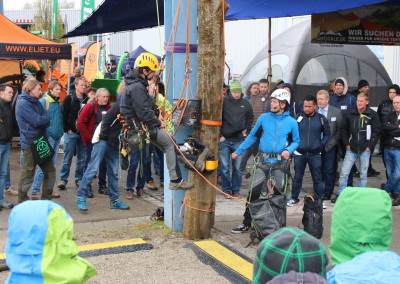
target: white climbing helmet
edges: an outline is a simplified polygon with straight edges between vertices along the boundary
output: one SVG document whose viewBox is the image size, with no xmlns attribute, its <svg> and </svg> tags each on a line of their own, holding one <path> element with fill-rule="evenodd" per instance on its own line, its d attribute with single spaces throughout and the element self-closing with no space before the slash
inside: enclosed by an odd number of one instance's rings
<svg viewBox="0 0 400 284">
<path fill-rule="evenodd" d="M 275 98 L 279 100 L 279 101 L 283 101 L 286 100 L 290 105 L 290 100 L 291 96 L 289 92 L 287 90 L 283 89 L 277 89 L 271 94 L 271 98 Z"/>
</svg>

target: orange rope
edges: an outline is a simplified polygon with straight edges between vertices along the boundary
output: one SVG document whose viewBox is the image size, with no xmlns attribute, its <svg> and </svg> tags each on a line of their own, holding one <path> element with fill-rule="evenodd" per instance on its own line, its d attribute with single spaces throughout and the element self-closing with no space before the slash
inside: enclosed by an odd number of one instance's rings
<svg viewBox="0 0 400 284">
<path fill-rule="evenodd" d="M 231 198 L 239 200 L 244 202 L 248 204 L 252 204 L 251 203 L 243 199 L 235 197 L 231 195 L 224 192 L 213 184 L 192 165 L 183 154 L 173 139 L 164 128 L 163 131 L 165 131 L 167 135 L 175 146 L 176 148 L 182 156 L 195 172 L 196 172 L 212 187 L 216 190 L 220 192 L 225 195 L 230 196 Z"/>
<path fill-rule="evenodd" d="M 194 210 L 196 210 L 204 212 L 212 213 L 216 211 L 215 209 L 207 210 L 194 207 L 193 207 L 189 205 L 188 205 L 186 197 L 184 197 L 181 208 L 180 207 L 180 212 L 179 217 L 182 217 L 182 211 L 184 206 L 186 206 Z"/>
</svg>

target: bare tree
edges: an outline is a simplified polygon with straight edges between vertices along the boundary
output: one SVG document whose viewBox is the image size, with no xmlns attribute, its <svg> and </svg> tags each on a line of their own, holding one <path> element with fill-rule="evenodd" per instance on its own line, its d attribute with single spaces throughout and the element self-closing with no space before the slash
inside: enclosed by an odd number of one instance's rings
<svg viewBox="0 0 400 284">
<path fill-rule="evenodd" d="M 60 10 L 61 9 L 73 9 L 75 8 L 75 4 L 74 1 L 66 0 L 60 0 L 58 4 Z"/>
<path fill-rule="evenodd" d="M 23 9 L 34 9 L 34 7 L 33 3 L 26 2 L 23 6 Z"/>
</svg>

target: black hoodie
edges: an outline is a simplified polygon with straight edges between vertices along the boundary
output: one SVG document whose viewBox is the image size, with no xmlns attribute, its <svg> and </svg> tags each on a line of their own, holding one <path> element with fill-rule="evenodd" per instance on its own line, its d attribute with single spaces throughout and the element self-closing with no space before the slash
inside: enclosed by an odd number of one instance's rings
<svg viewBox="0 0 400 284">
<path fill-rule="evenodd" d="M 234 99 L 230 93 L 227 98 L 225 98 L 223 102 L 222 121 L 221 134 L 226 139 L 234 141 L 243 141 L 243 136 L 242 131 L 247 129 L 247 133 L 250 133 L 251 127 L 253 120 L 253 112 L 251 106 L 247 100 L 242 98 L 238 99 Z"/>
<path fill-rule="evenodd" d="M 136 69 L 131 69 L 129 73 L 125 78 L 126 87 L 122 93 L 121 100 L 120 109 L 123 116 L 128 118 L 132 118 L 139 122 L 143 122 L 147 126 L 151 128 L 157 128 L 161 126 L 161 122 L 157 118 L 153 109 L 153 100 L 149 95 L 147 90 L 148 84 L 147 80 L 146 80 L 141 77 Z"/>
</svg>

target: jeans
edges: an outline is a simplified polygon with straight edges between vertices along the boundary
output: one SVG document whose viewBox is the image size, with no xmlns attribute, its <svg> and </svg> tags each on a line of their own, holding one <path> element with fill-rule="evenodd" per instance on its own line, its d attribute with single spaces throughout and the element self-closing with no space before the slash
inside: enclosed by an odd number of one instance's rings
<svg viewBox="0 0 400 284">
<path fill-rule="evenodd" d="M 324 185 L 324 194 L 326 195 L 330 195 L 333 193 L 335 184 L 337 165 L 337 151 L 338 147 L 337 146 L 333 146 L 327 153 L 324 149 L 322 152 L 322 174 Z"/>
<path fill-rule="evenodd" d="M 340 139 L 340 146 L 342 162 L 343 162 L 346 154 L 346 144 L 341 141 Z M 347 186 L 353 186 L 353 167 L 350 171 L 348 178 L 347 185 Z"/>
<path fill-rule="evenodd" d="M 252 144 L 247 150 L 246 149 L 242 155 L 242 157 L 240 167 L 240 171 L 243 173 L 246 169 L 247 163 L 250 157 L 253 155 L 254 158 L 258 153 L 259 149 L 259 140 L 258 140 Z"/>
<path fill-rule="evenodd" d="M 219 155 L 220 169 L 222 181 L 221 183 L 223 191 L 234 194 L 240 192 L 241 185 L 242 181 L 242 175 L 240 170 L 241 156 L 234 160 L 231 159 L 231 154 L 235 152 L 239 147 L 242 142 L 238 142 L 232 141 L 226 139 L 219 144 Z M 230 165 L 232 162 L 232 176 L 230 173 Z"/>
<path fill-rule="evenodd" d="M 5 186 L 4 184 L 5 189 L 7 189 L 11 187 L 10 169 L 10 165 L 8 161 L 7 170 L 7 171 L 5 179 Z"/>
<path fill-rule="evenodd" d="M 366 187 L 367 183 L 367 176 L 370 154 L 371 156 L 371 152 L 367 150 L 363 151 L 361 154 L 355 153 L 350 150 L 347 150 L 342 165 L 339 181 L 339 188 L 338 193 L 339 195 L 347 185 L 348 179 L 351 169 L 355 163 L 358 157 L 360 160 L 360 168 L 359 166 L 360 177 L 358 182 L 357 187 Z"/>
<path fill-rule="evenodd" d="M 4 195 L 5 183 L 9 161 L 9 159 L 11 148 L 11 144 L 0 144 L 0 202 L 4 201 Z"/>
<path fill-rule="evenodd" d="M 267 185 L 267 181 L 271 179 L 275 182 L 274 194 L 286 194 L 286 190 L 288 178 L 289 168 L 286 162 L 287 161 L 275 163 L 268 163 L 261 161 L 257 166 L 254 177 L 252 188 L 249 192 L 247 197 L 247 201 L 252 202 L 260 198 L 261 192 L 264 190 L 266 193 Z M 246 227 L 250 227 L 252 219 L 250 212 L 247 206 L 246 207 L 243 223 Z"/>
<path fill-rule="evenodd" d="M 30 148 L 23 148 L 23 162 L 20 174 L 18 186 L 18 203 L 22 203 L 24 201 L 29 200 L 27 194 L 32 185 L 35 173 L 36 163 L 33 156 L 32 152 Z M 55 181 L 55 170 L 52 159 L 49 159 L 40 166 L 43 172 L 44 177 L 43 175 L 42 195 L 41 199 L 46 200 L 51 200 L 52 196 L 53 189 Z"/>
<path fill-rule="evenodd" d="M 106 182 L 107 170 L 106 161 L 104 160 L 103 159 L 98 170 L 98 182 L 99 186 L 106 186 L 107 183 Z M 85 156 L 86 154 L 83 170 L 84 173 L 90 161 L 93 145 L 90 141 L 86 147 L 85 145 Z"/>
<path fill-rule="evenodd" d="M 113 201 L 117 200 L 119 196 L 118 181 L 119 156 L 119 152 L 108 144 L 105 140 L 101 140 L 92 146 L 93 147 L 90 161 L 86 170 L 84 174 L 81 182 L 77 192 L 77 196 L 86 199 L 88 194 L 88 188 L 95 175 L 97 174 L 100 164 L 103 159 L 106 160 L 107 168 L 108 185 L 109 195 L 110 200 Z"/>
<path fill-rule="evenodd" d="M 153 145 L 150 146 L 155 150 L 151 153 L 153 153 L 154 169 L 157 170 L 158 169 L 160 182 L 163 182 L 164 180 L 164 153 L 158 148 Z"/>
<path fill-rule="evenodd" d="M 81 136 L 75 133 L 70 134 L 66 133 L 64 135 L 64 155 L 62 163 L 60 170 L 60 179 L 66 181 L 68 180 L 71 165 L 73 157 L 76 153 L 77 157 L 75 173 L 75 180 L 81 180 L 83 176 L 84 171 L 83 171 L 85 156 L 85 148 L 82 141 Z"/>
<path fill-rule="evenodd" d="M 43 172 L 39 166 L 36 167 L 37 170 L 34 179 L 32 187 L 32 194 L 36 194 L 40 192 L 40 187 L 42 183 L 44 177 Z M 55 153 L 52 159 L 54 167 L 57 168 L 58 160 L 58 155 L 60 140 L 62 139 L 56 139 L 56 140 L 49 136 L 48 139 L 49 143 L 54 150 Z"/>
<path fill-rule="evenodd" d="M 386 166 L 386 169 L 389 177 L 385 185 L 384 189 L 389 193 L 400 193 L 400 150 L 396 150 L 392 149 L 384 148 L 384 158 Z"/>
<path fill-rule="evenodd" d="M 127 177 L 126 184 L 126 190 L 129 191 L 133 191 L 133 189 L 135 185 L 135 182 L 136 172 L 139 165 L 139 170 L 137 177 L 137 190 L 142 190 L 145 184 L 144 171 L 140 169 L 139 162 L 140 164 L 140 159 L 141 151 L 131 151 L 130 154 L 130 160 Z"/>
<path fill-rule="evenodd" d="M 298 202 L 299 200 L 299 194 L 302 187 L 302 183 L 305 170 L 307 164 L 309 166 L 313 182 L 314 196 L 318 198 L 324 198 L 324 185 L 322 177 L 322 160 L 320 154 L 304 153 L 301 155 L 294 155 L 294 165 L 295 175 L 293 181 L 292 191 L 291 196 L 292 199 Z"/>
</svg>

